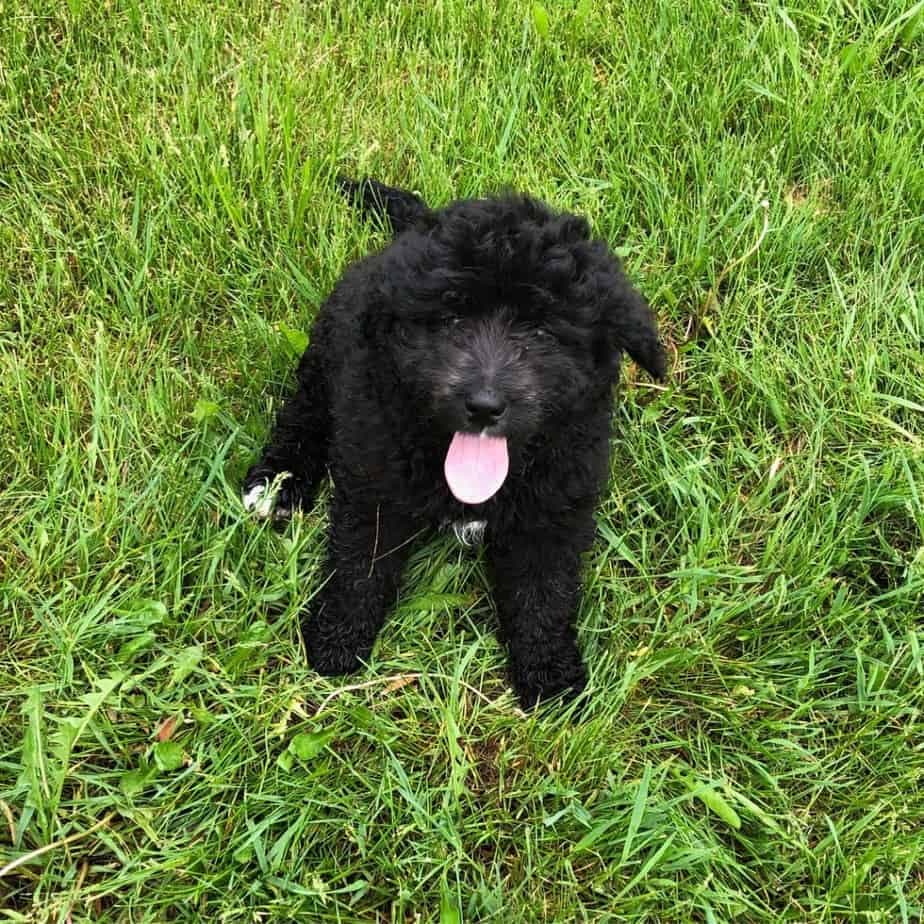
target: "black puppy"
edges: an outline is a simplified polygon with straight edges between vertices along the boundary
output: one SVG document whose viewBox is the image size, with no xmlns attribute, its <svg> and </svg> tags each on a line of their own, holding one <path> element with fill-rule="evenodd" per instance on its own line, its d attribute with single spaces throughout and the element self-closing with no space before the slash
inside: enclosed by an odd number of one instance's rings
<svg viewBox="0 0 924 924">
<path fill-rule="evenodd" d="M 323 675 L 354 672 L 367 657 L 397 593 L 402 567 L 422 526 L 453 525 L 463 542 L 484 536 L 494 577 L 497 609 L 509 650 L 512 682 L 524 706 L 559 693 L 574 695 L 584 687 L 585 673 L 573 628 L 581 586 L 581 555 L 594 538 L 594 506 L 608 478 L 612 395 L 624 350 L 656 378 L 665 376 L 665 358 L 652 313 L 604 242 L 591 239 L 587 222 L 576 216 L 556 213 L 538 201 L 516 196 L 461 201 L 434 211 L 415 195 L 370 181 L 341 180 L 342 188 L 369 213 L 387 220 L 395 236 L 387 248 L 350 266 L 321 309 L 297 371 L 298 389 L 282 408 L 263 458 L 246 474 L 244 506 L 262 516 L 285 516 L 308 503 L 328 470 L 333 478 L 327 581 L 304 617 L 302 628 L 310 662 Z"/>
</svg>

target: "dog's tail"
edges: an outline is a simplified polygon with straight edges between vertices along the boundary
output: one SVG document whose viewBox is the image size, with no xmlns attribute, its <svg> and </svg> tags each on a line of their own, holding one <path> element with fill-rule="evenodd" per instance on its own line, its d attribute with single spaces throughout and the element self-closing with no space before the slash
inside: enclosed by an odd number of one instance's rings
<svg viewBox="0 0 924 924">
<path fill-rule="evenodd" d="M 390 225 L 392 233 L 396 235 L 415 224 L 429 213 L 429 208 L 421 198 L 406 190 L 390 187 L 371 179 L 356 180 L 340 175 L 337 179 L 337 184 L 342 193 L 368 217 Z"/>
</svg>

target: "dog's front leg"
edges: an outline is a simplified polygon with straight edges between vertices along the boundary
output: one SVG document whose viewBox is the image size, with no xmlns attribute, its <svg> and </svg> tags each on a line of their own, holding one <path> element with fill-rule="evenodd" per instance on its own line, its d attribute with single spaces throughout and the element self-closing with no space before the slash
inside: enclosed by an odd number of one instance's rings
<svg viewBox="0 0 924 924">
<path fill-rule="evenodd" d="M 302 631 L 310 663 L 322 675 L 335 675 L 349 673 L 359 669 L 362 661 L 367 660 L 386 615 L 396 600 L 400 577 L 409 552 L 413 531 L 412 521 L 382 503 L 368 508 L 351 502 L 344 491 L 336 490 L 331 504 L 328 559 L 325 571 L 326 582 L 310 605 L 302 624 Z"/>
<path fill-rule="evenodd" d="M 581 552 L 585 544 L 579 538 L 592 530 L 593 518 L 587 515 L 588 522 L 574 523 L 573 529 L 545 527 L 508 533 L 491 538 L 489 552 L 493 567 L 497 608 L 509 652 L 511 679 L 523 706 L 530 709 L 538 702 L 561 694 L 568 700 L 582 691 L 586 681 L 586 673 L 577 644 L 574 624 L 581 591 Z"/>
</svg>

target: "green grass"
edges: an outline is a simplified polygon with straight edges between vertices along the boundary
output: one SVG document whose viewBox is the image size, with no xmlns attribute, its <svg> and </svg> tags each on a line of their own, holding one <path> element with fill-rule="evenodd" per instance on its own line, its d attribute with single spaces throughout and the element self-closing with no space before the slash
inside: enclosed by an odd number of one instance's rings
<svg viewBox="0 0 924 924">
<path fill-rule="evenodd" d="M 924 12 L 920 3 L 813 0 L 797 7 L 729 0 L 548 3 L 548 36 L 528 3 L 446 0 L 324 3 L 34 0 L 0 6 L 0 860 L 0 920 L 15 922 L 310 921 L 679 922 L 924 920 Z M 324 504 L 278 533 L 244 518 L 237 487 L 289 382 L 294 358 L 285 330 L 303 331 L 345 264 L 380 243 L 338 199 L 331 179 L 340 168 L 415 187 L 436 203 L 513 184 L 588 216 L 659 310 L 673 365 L 668 387 L 629 381 L 620 396 L 612 489 L 602 506 L 579 624 L 594 694 L 582 722 L 555 711 L 523 718 L 508 689 L 482 565 L 437 539 L 414 555 L 400 606 L 362 676 L 322 681 L 305 666 L 297 634 L 298 611 L 322 579 Z"/>
</svg>

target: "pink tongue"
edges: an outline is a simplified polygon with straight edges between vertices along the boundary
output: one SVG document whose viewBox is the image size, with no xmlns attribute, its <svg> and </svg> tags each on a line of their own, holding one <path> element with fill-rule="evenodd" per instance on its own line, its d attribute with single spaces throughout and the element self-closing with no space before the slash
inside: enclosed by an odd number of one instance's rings
<svg viewBox="0 0 924 924">
<path fill-rule="evenodd" d="M 509 464 L 506 441 L 503 437 L 484 436 L 479 434 L 456 432 L 449 447 L 444 466 L 445 477 L 452 493 L 461 502 L 467 504 L 479 504 L 485 502 L 497 492 L 507 476 Z"/>
</svg>

